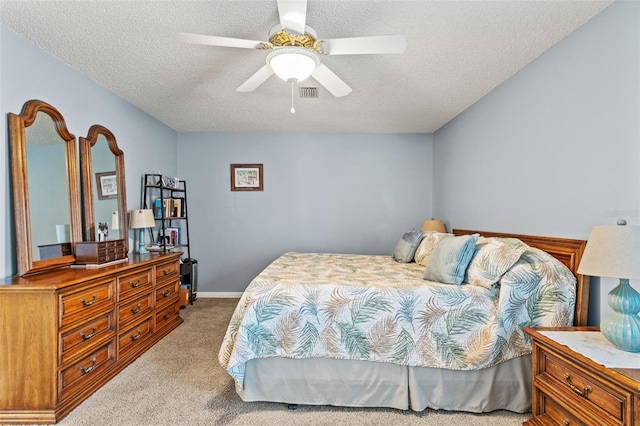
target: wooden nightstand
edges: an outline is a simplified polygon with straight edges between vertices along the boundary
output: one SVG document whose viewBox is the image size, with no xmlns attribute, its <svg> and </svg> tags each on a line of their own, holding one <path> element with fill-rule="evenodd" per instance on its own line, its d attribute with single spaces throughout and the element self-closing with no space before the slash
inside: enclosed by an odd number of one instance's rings
<svg viewBox="0 0 640 426">
<path fill-rule="evenodd" d="M 524 328 L 533 339 L 532 363 L 533 367 L 532 418 L 524 423 L 529 426 L 534 425 L 622 425 L 636 426 L 640 424 L 640 363 L 634 368 L 607 368 L 584 355 L 573 350 L 554 339 L 541 333 L 562 331 L 567 332 L 599 332 L 598 327 L 568 327 L 564 328 L 542 328 L 538 329 Z"/>
</svg>

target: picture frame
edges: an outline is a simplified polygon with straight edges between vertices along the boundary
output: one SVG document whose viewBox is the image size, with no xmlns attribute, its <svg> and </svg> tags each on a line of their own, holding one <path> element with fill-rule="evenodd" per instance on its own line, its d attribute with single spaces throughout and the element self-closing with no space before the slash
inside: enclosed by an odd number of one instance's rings
<svg viewBox="0 0 640 426">
<path fill-rule="evenodd" d="M 177 189 L 179 186 L 180 179 L 176 177 L 163 176 L 162 179 L 162 185 L 169 188 L 173 188 Z"/>
<path fill-rule="evenodd" d="M 263 191 L 264 186 L 263 177 L 263 164 L 230 164 L 231 182 L 231 191 Z"/>
<path fill-rule="evenodd" d="M 103 172 L 95 173 L 96 182 L 97 194 L 99 200 L 113 199 L 117 198 L 118 193 L 117 186 L 117 178 L 116 171 L 111 171 L 107 172 Z"/>
</svg>

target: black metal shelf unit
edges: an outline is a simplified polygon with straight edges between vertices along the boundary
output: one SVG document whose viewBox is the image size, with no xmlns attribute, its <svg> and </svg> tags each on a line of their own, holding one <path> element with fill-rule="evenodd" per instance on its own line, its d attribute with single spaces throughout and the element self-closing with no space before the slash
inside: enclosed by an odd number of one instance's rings
<svg viewBox="0 0 640 426">
<path fill-rule="evenodd" d="M 181 283 L 189 285 L 189 300 L 192 305 L 197 296 L 197 261 L 191 258 L 187 198 L 187 186 L 186 181 L 182 180 L 172 183 L 167 182 L 160 173 L 144 174 L 143 185 L 143 198 L 142 203 L 144 209 L 152 209 L 157 226 L 150 230 L 152 245 L 152 250 L 165 252 L 170 251 L 182 251 L 186 258 L 182 259 L 181 276 Z"/>
</svg>

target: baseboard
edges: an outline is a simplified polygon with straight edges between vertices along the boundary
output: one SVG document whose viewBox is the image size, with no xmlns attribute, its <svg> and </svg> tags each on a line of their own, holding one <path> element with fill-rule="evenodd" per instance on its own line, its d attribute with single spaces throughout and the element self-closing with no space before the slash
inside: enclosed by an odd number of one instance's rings
<svg viewBox="0 0 640 426">
<path fill-rule="evenodd" d="M 240 298 L 242 294 L 242 292 L 202 292 L 198 291 L 197 294 L 197 298 Z"/>
</svg>

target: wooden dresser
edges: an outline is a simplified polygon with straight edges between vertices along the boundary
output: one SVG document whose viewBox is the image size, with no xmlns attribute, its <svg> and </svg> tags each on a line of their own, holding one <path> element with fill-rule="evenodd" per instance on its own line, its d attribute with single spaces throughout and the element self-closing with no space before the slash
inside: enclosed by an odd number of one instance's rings
<svg viewBox="0 0 640 426">
<path fill-rule="evenodd" d="M 183 322 L 179 315 L 179 289 L 180 253 L 134 255 L 125 263 L 96 269 L 64 268 L 27 277 L 13 277 L 0 282 L 0 423 L 54 423 L 58 421 L 158 341 Z"/>
<path fill-rule="evenodd" d="M 549 331 L 573 331 L 598 332 L 598 327 L 566 327 L 568 328 L 524 329 L 533 339 L 533 350 L 532 357 L 533 371 L 532 418 L 524 424 L 529 425 L 621 425 L 636 426 L 640 424 L 640 362 L 636 368 L 607 368 L 584 355 L 575 351 L 540 332 Z"/>
</svg>

